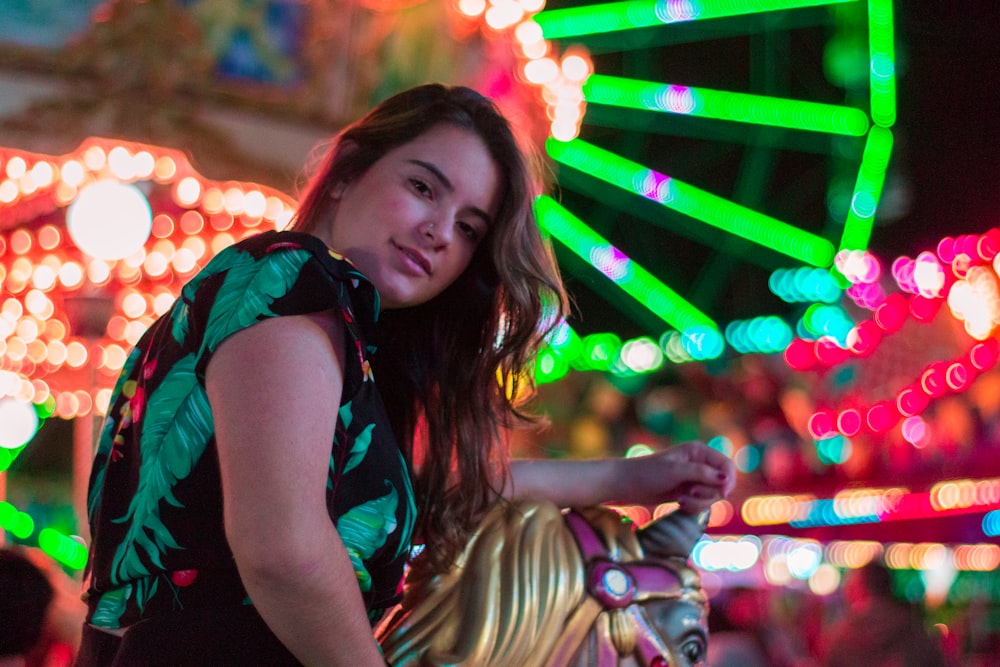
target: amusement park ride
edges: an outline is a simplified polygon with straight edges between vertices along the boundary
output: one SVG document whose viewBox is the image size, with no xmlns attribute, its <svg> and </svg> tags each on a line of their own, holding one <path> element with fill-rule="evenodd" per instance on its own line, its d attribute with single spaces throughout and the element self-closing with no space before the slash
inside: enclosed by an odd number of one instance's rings
<svg viewBox="0 0 1000 667">
<path fill-rule="evenodd" d="M 910 325 L 942 326 L 955 331 L 951 356 L 931 359 L 889 394 L 814 405 L 803 425 L 815 443 L 896 432 L 915 446 L 922 441 L 923 413 L 938 399 L 963 393 L 997 364 L 996 324 L 1000 323 L 1000 231 L 945 230 L 933 248 L 912 248 L 909 256 L 879 257 L 869 249 L 878 222 L 899 217 L 901 175 L 893 171 L 897 137 L 897 45 L 892 0 L 635 0 L 601 3 L 530 0 L 460 0 L 445 10 L 463 38 L 485 52 L 507 49 L 506 72 L 481 68 L 480 81 L 512 106 L 530 100 L 536 122 L 528 130 L 551 165 L 557 188 L 537 201 L 538 222 L 551 238 L 578 310 L 556 330 L 536 369 L 539 382 L 554 382 L 571 371 L 650 376 L 666 365 L 709 364 L 747 354 L 768 357 L 790 374 L 819 374 L 864 361 Z M 0 145 L 0 471 L 12 467 L 47 418 L 73 419 L 76 444 L 73 503 L 80 511 L 94 431 L 127 350 L 157 316 L 167 310 L 183 284 L 220 249 L 244 236 L 287 223 L 296 204 L 287 192 L 235 175 L 221 179 L 203 176 L 187 155 L 195 146 L 160 146 L 144 141 L 82 136 L 74 149 L 56 155 Z M 1000 564 L 1000 518 L 1000 479 L 986 472 L 977 478 L 939 480 L 927 489 L 910 490 L 902 480 L 879 487 L 850 489 L 830 498 L 804 494 L 754 496 L 737 500 L 713 514 L 707 539 L 745 554 L 747 544 L 725 532 L 757 533 L 973 515 L 982 520 L 979 535 L 954 545 L 899 544 L 897 565 L 918 569 L 945 552 L 958 570 L 991 570 Z M 21 541 L 38 542 L 71 567 L 79 567 L 81 525 L 47 533 L 17 506 L 0 501 L 0 527 Z M 871 553 L 869 542 L 857 549 L 827 548 L 823 561 L 842 568 Z M 359 3 L 378 17 L 414 10 L 386 3 Z M 103 247 L 132 237 L 132 246 Z"/>
</svg>

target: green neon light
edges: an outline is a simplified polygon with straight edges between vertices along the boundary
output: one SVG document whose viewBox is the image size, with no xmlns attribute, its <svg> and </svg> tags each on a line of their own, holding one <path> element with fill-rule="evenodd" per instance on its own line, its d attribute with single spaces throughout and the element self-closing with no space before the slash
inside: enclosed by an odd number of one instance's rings
<svg viewBox="0 0 1000 667">
<path fill-rule="evenodd" d="M 45 553 L 57 561 L 75 570 L 82 570 L 86 566 L 87 558 L 87 547 L 70 537 L 52 528 L 45 528 L 40 531 L 38 538 L 39 547 Z"/>
<path fill-rule="evenodd" d="M 587 6 L 544 11 L 537 14 L 532 18 L 542 29 L 544 39 L 556 39 L 640 28 L 666 24 L 816 6 L 836 4 L 856 1 L 852 0 L 690 0 L 683 2 L 660 0 L 631 0 Z"/>
<path fill-rule="evenodd" d="M 832 264 L 835 252 L 833 244 L 823 238 L 660 173 L 578 139 L 563 143 L 550 137 L 546 143 L 546 152 L 555 160 L 626 190 L 645 197 L 705 223 L 813 266 L 827 267 Z"/>
<path fill-rule="evenodd" d="M 587 102 L 607 105 L 724 120 L 852 136 L 863 136 L 870 126 L 866 114 L 861 110 L 842 106 L 667 84 L 595 74 L 583 85 L 583 94 Z"/>
<path fill-rule="evenodd" d="M 5 501 L 0 501 L 0 528 L 9 532 L 20 539 L 26 539 L 34 532 L 35 526 L 34 521 L 31 516 L 26 513 L 19 510 L 13 505 Z"/>
<path fill-rule="evenodd" d="M 869 24 L 870 90 L 872 119 L 875 124 L 884 127 L 891 127 L 896 121 L 896 86 L 892 0 L 869 0 L 868 12 Z"/>
<path fill-rule="evenodd" d="M 606 275 L 624 291 L 669 325 L 682 331 L 697 326 L 717 327 L 711 319 L 625 255 L 551 198 L 543 195 L 536 200 L 535 206 L 540 226 L 569 249 Z"/>
<path fill-rule="evenodd" d="M 846 219 L 840 249 L 862 250 L 867 249 L 874 223 L 875 215 L 882 191 L 893 146 L 893 136 L 890 130 L 875 125 L 868 135 L 857 180 Z"/>
</svg>

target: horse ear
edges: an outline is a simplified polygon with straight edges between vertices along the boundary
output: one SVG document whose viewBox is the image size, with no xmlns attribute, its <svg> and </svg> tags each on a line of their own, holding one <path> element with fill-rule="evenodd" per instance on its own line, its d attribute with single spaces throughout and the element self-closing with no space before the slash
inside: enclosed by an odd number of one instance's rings
<svg viewBox="0 0 1000 667">
<path fill-rule="evenodd" d="M 646 556 L 656 558 L 667 558 L 674 557 L 687 558 L 695 545 L 703 535 L 708 524 L 709 512 L 705 511 L 697 514 L 691 514 L 676 510 L 661 517 L 639 530 L 638 539 Z"/>
</svg>

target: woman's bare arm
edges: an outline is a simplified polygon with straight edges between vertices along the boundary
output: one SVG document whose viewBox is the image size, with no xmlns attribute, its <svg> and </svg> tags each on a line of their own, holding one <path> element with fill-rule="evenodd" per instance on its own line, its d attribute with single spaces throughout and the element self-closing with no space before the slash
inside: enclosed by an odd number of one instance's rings
<svg viewBox="0 0 1000 667">
<path fill-rule="evenodd" d="M 244 585 L 261 616 L 281 641 L 306 665 L 385 665 L 372 634 L 352 563 L 326 509 L 326 487 L 331 450 L 343 380 L 343 333 L 330 314 L 272 318 L 238 332 L 220 345 L 206 371 L 206 384 L 215 422 L 224 500 L 226 534 Z"/>
<path fill-rule="evenodd" d="M 504 495 L 511 498 L 533 497 L 547 499 L 562 507 L 582 507 L 614 502 L 651 505 L 671 501 L 679 502 L 682 509 L 694 513 L 707 509 L 714 502 L 730 494 L 735 482 L 735 469 L 732 462 L 723 454 L 699 442 L 689 442 L 649 455 L 636 458 L 614 458 L 583 460 L 516 460 L 511 463 L 511 475 Z"/>
</svg>

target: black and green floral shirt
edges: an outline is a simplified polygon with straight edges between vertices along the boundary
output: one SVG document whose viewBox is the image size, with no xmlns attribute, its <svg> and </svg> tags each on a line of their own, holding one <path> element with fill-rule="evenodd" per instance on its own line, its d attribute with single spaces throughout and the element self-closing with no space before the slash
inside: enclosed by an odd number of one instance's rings
<svg viewBox="0 0 1000 667">
<path fill-rule="evenodd" d="M 223 250 L 187 285 L 170 312 L 157 320 L 131 352 L 114 391 L 91 474 L 88 507 L 92 542 L 87 577 L 88 622 L 100 627 L 119 628 L 159 613 L 195 607 L 249 604 L 224 534 L 220 478 L 212 417 L 204 385 L 205 368 L 219 344 L 229 336 L 266 318 L 333 310 L 341 314 L 348 350 L 343 389 L 337 424 L 331 448 L 327 489 L 327 509 L 349 553 L 372 622 L 398 601 L 416 513 L 408 470 L 391 431 L 373 378 L 368 356 L 374 351 L 373 329 L 378 313 L 378 295 L 371 283 L 346 260 L 313 236 L 296 232 L 265 232 Z"/>
</svg>

